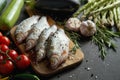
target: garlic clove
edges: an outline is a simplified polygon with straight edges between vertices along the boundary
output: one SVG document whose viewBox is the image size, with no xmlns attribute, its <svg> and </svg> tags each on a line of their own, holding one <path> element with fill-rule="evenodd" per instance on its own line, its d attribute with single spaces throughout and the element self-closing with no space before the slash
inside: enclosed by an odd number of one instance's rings
<svg viewBox="0 0 120 80">
<path fill-rule="evenodd" d="M 90 20 L 86 20 L 88 21 L 82 21 L 80 27 L 80 32 L 83 36 L 87 37 L 92 36 L 96 33 L 96 26 L 94 22 Z"/>
<path fill-rule="evenodd" d="M 65 26 L 67 29 L 73 31 L 77 31 L 75 32 L 79 31 L 80 26 L 81 22 L 78 18 L 69 18 L 66 23 Z"/>
</svg>

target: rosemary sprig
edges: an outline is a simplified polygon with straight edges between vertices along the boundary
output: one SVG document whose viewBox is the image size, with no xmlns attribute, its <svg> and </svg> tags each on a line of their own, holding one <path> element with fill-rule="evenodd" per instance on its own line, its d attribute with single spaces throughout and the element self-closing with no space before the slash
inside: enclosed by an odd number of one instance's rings
<svg viewBox="0 0 120 80">
<path fill-rule="evenodd" d="M 81 48 L 79 46 L 79 42 L 77 41 L 80 41 L 80 35 L 77 33 L 73 31 L 69 31 L 65 29 L 65 31 L 68 37 L 74 42 L 74 46 L 71 51 L 71 52 L 75 52 L 77 50 L 75 49 Z"/>
<path fill-rule="evenodd" d="M 101 28 L 97 27 L 97 33 L 92 37 L 92 41 L 97 45 L 98 45 L 98 47 L 101 53 L 101 58 L 104 59 L 106 55 L 107 52 L 105 48 L 106 48 L 106 47 L 110 49 L 110 48 L 114 50 L 115 51 L 116 50 L 116 46 L 114 42 L 113 44 L 112 38 L 115 37 L 119 37 L 120 35 L 120 34 L 117 33 L 104 28 Z"/>
</svg>

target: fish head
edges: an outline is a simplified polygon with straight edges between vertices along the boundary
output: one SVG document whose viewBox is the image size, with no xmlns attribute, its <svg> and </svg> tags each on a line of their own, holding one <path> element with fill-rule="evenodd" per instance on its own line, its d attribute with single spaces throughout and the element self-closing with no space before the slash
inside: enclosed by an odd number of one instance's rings
<svg viewBox="0 0 120 80">
<path fill-rule="evenodd" d="M 24 41 L 26 37 L 26 33 L 20 33 L 16 34 L 16 40 L 18 44 L 22 43 L 23 41 L 23 39 Z"/>
<path fill-rule="evenodd" d="M 36 41 L 32 39 L 31 40 L 27 40 L 26 42 L 26 46 L 25 44 L 26 48 L 25 47 L 26 51 L 28 51 L 33 48 L 36 44 Z"/>
</svg>

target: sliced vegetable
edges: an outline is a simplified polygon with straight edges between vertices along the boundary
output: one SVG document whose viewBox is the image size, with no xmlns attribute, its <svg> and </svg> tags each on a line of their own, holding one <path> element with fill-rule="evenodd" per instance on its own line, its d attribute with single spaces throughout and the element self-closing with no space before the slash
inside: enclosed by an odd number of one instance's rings
<svg viewBox="0 0 120 80">
<path fill-rule="evenodd" d="M 0 17 L 0 29 L 3 30 L 7 30 L 13 27 L 13 26 L 16 22 L 19 16 L 24 3 L 24 0 L 11 0 L 10 4 L 9 4 L 5 10 Z"/>
<path fill-rule="evenodd" d="M 5 7 L 7 3 L 7 0 L 0 0 L 0 14 Z"/>
</svg>

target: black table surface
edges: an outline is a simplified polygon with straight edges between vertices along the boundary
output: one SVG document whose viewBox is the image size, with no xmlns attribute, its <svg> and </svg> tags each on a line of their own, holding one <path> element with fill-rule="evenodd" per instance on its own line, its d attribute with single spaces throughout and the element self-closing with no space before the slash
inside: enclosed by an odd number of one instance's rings
<svg viewBox="0 0 120 80">
<path fill-rule="evenodd" d="M 108 53 L 107 54 L 106 58 L 103 60 L 99 57 L 100 53 L 97 46 L 90 40 L 86 40 L 80 41 L 80 46 L 82 50 L 84 53 L 84 58 L 81 64 L 78 65 L 70 69 L 63 71 L 58 74 L 51 76 L 53 77 L 48 77 L 46 78 L 39 75 L 34 72 L 31 68 L 27 70 L 29 73 L 34 74 L 39 76 L 41 80 L 120 80 L 120 70 L 119 72 L 120 64 L 120 43 L 119 38 L 114 38 L 113 42 L 114 41 L 116 45 L 117 46 L 116 51 L 114 51 L 110 49 L 106 49 Z M 29 17 L 27 13 L 24 8 L 23 9 L 18 20 L 16 24 L 18 24 L 23 20 Z"/>
</svg>

